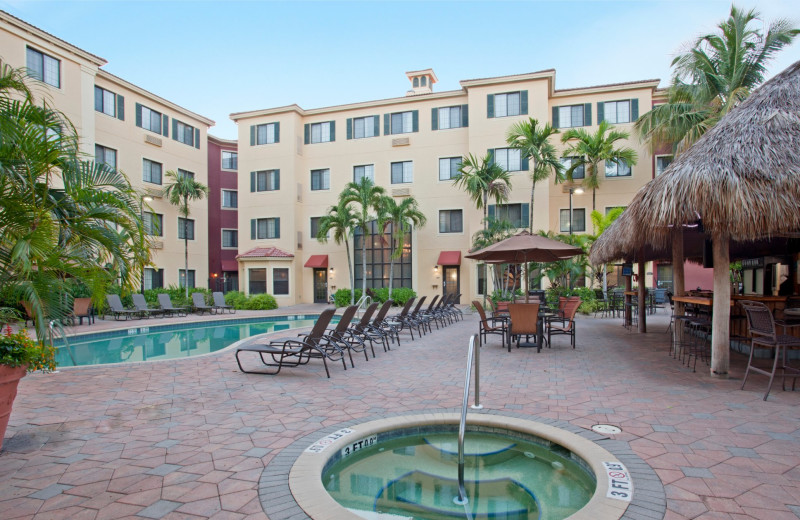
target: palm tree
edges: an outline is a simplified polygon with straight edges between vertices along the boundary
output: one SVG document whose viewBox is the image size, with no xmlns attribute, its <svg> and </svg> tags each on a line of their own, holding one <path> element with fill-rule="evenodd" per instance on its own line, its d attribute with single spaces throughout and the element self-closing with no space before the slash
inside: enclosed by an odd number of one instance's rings
<svg viewBox="0 0 800 520">
<path fill-rule="evenodd" d="M 208 195 L 208 187 L 194 179 L 193 175 L 188 175 L 180 172 L 168 171 L 165 176 L 173 181 L 165 186 L 165 193 L 171 205 L 178 207 L 179 214 L 183 217 L 184 223 L 185 264 L 184 277 L 185 295 L 188 301 L 189 294 L 188 272 L 188 218 L 190 214 L 189 202 L 201 200 Z"/>
<path fill-rule="evenodd" d="M 511 188 L 511 179 L 510 174 L 492 160 L 491 153 L 480 159 L 470 154 L 462 160 L 457 176 L 453 180 L 455 186 L 466 191 L 470 198 L 474 202 L 477 209 L 483 209 L 484 231 L 488 223 L 487 219 L 488 203 L 489 198 L 493 198 L 497 204 L 507 201 Z"/>
<path fill-rule="evenodd" d="M 108 287 L 118 279 L 123 287 L 132 287 L 139 277 L 141 266 L 149 261 L 149 248 L 139 212 L 138 196 L 125 175 L 105 165 L 84 161 L 78 151 L 79 137 L 74 127 L 63 114 L 44 103 L 36 104 L 27 83 L 28 77 L 24 71 L 4 65 L 0 69 L 0 291 L 27 302 L 33 315 L 38 337 L 44 338 L 47 320 L 57 320 L 66 316 L 72 308 L 72 302 L 66 287 L 68 277 L 78 281 L 90 289 L 95 300 L 100 300 Z"/>
<path fill-rule="evenodd" d="M 617 207 L 612 209 L 605 215 L 597 211 L 593 211 L 590 216 L 593 224 L 594 234 L 589 237 L 592 243 L 599 238 L 600 235 L 624 212 L 624 208 L 621 207 Z M 602 264 L 602 290 L 605 299 L 607 296 L 607 264 Z"/>
<path fill-rule="evenodd" d="M 393 197 L 383 196 L 381 200 L 378 216 L 378 229 L 383 230 L 386 225 L 391 225 L 391 248 L 388 297 L 391 298 L 393 285 L 393 276 L 394 260 L 402 256 L 405 236 L 412 228 L 423 227 L 426 223 L 426 218 L 419 208 L 418 203 L 414 197 L 406 197 L 398 204 Z"/>
<path fill-rule="evenodd" d="M 478 231 L 473 235 L 472 244 L 472 250 L 476 251 L 503 240 L 513 235 L 516 229 L 509 220 L 490 217 L 484 223 L 484 229 Z M 508 264 L 492 264 L 492 282 L 496 291 L 498 287 L 504 299 L 506 296 L 507 284 L 502 282 L 502 274 L 505 270 Z M 485 302 L 486 291 L 484 291 L 484 304 Z"/>
<path fill-rule="evenodd" d="M 533 233 L 535 183 L 546 180 L 553 172 L 557 184 L 563 179 L 562 170 L 563 168 L 557 156 L 556 148 L 550 143 L 550 136 L 559 133 L 558 129 L 552 128 L 548 122 L 540 128 L 537 119 L 531 118 L 527 121 L 522 121 L 515 124 L 508 131 L 506 140 L 511 147 L 520 150 L 521 156 L 528 157 L 533 166 L 530 173 L 532 183 L 530 200 L 529 225 L 529 232 Z"/>
<path fill-rule="evenodd" d="M 358 203 L 360 211 L 356 213 L 356 228 L 362 229 L 362 295 L 366 293 L 366 272 L 367 268 L 366 253 L 366 244 L 370 223 L 377 218 L 372 212 L 378 212 L 380 207 L 381 198 L 385 193 L 384 188 L 378 186 L 369 178 L 365 176 L 358 182 L 351 182 L 347 184 L 344 190 L 340 195 L 340 199 L 347 203 Z"/>
<path fill-rule="evenodd" d="M 349 235 L 356 226 L 356 216 L 349 204 L 340 197 L 339 201 L 337 205 L 329 208 L 326 216 L 322 217 L 319 222 L 319 229 L 316 238 L 320 243 L 327 243 L 328 239 L 328 235 L 332 232 L 334 242 L 339 245 L 344 243 L 347 255 L 348 267 L 348 272 L 350 280 L 351 294 L 351 306 L 354 302 L 355 287 L 354 284 L 354 275 L 349 246 Z"/>
<path fill-rule="evenodd" d="M 582 128 L 574 128 L 567 131 L 562 135 L 562 142 L 566 143 L 571 142 L 569 146 L 563 153 L 563 157 L 574 157 L 571 165 L 565 173 L 567 179 L 571 182 L 574 171 L 581 165 L 585 166 L 585 178 L 583 182 L 584 187 L 592 190 L 592 210 L 596 210 L 596 191 L 599 186 L 598 167 L 601 161 L 613 162 L 618 165 L 623 162 L 630 166 L 635 165 L 638 158 L 634 149 L 628 147 L 614 148 L 617 141 L 629 138 L 628 132 L 618 131 L 606 121 L 602 121 L 595 133 L 591 134 Z"/>
<path fill-rule="evenodd" d="M 673 76 L 666 103 L 658 105 L 638 119 L 634 128 L 653 150 L 669 144 L 678 154 L 688 148 L 723 116 L 748 96 L 750 92 L 763 82 L 767 71 L 766 66 L 780 50 L 791 43 L 800 30 L 792 27 L 790 21 L 783 19 L 768 24 L 766 34 L 752 25 L 761 15 L 753 9 L 745 12 L 732 5 L 729 17 L 717 25 L 719 32 L 702 36 L 686 46 L 685 50 L 672 60 Z"/>
</svg>

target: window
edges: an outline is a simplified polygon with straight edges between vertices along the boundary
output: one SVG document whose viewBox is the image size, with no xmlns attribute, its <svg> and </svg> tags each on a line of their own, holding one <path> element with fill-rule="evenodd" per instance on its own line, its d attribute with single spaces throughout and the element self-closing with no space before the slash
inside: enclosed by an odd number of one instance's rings
<svg viewBox="0 0 800 520">
<path fill-rule="evenodd" d="M 516 171 L 527 170 L 527 160 L 524 161 L 524 169 L 523 167 L 523 161 L 521 161 L 520 150 L 511 148 L 494 148 L 493 161 L 506 171 Z"/>
<path fill-rule="evenodd" d="M 153 236 L 163 236 L 163 215 L 149 212 L 143 212 L 143 223 L 146 234 Z"/>
<path fill-rule="evenodd" d="M 254 269 L 248 269 L 249 289 L 249 295 L 258 294 L 262 294 L 266 293 L 266 268 L 258 268 Z"/>
<path fill-rule="evenodd" d="M 465 116 L 466 114 L 466 105 L 461 106 L 456 106 L 433 109 L 438 111 L 437 117 L 438 119 L 438 129 L 444 129 L 459 128 L 466 125 L 462 118 L 462 110 Z"/>
<path fill-rule="evenodd" d="M 592 106 L 580 104 L 581 105 L 576 105 L 556 107 L 554 109 L 557 113 L 556 121 L 554 122 L 554 126 L 558 128 L 566 128 L 587 126 L 591 123 L 586 121 L 586 106 Z"/>
<path fill-rule="evenodd" d="M 252 191 L 260 192 L 265 191 L 275 191 L 280 189 L 280 170 L 265 170 L 261 171 L 253 172 L 254 185 Z"/>
<path fill-rule="evenodd" d="M 143 284 L 145 290 L 163 288 L 163 274 L 164 270 L 162 269 L 145 268 L 143 275 Z"/>
<path fill-rule="evenodd" d="M 116 168 L 117 164 L 117 151 L 113 149 L 100 145 L 95 144 L 95 162 L 99 164 L 104 164 L 111 168 Z"/>
<path fill-rule="evenodd" d="M 235 190 L 228 190 L 222 189 L 222 208 L 238 208 L 238 192 Z"/>
<path fill-rule="evenodd" d="M 235 249 L 238 247 L 238 230 L 234 229 L 222 229 L 222 248 L 226 248 Z"/>
<path fill-rule="evenodd" d="M 173 140 L 192 146 L 199 148 L 199 129 L 194 128 L 194 127 L 181 122 L 173 118 Z"/>
<path fill-rule="evenodd" d="M 33 78 L 60 89 L 60 60 L 29 47 L 27 49 L 27 67 L 30 73 Z"/>
<path fill-rule="evenodd" d="M 273 295 L 289 295 L 289 268 L 273 268 Z"/>
<path fill-rule="evenodd" d="M 414 110 L 410 111 L 387 114 L 384 117 L 384 134 L 398 134 L 416 132 L 418 131 L 418 110 Z"/>
<path fill-rule="evenodd" d="M 459 175 L 459 168 L 461 167 L 462 157 L 452 157 L 450 158 L 441 158 L 439 161 L 439 180 L 451 180 L 455 178 Z"/>
<path fill-rule="evenodd" d="M 263 218 L 259 219 L 251 219 L 251 239 L 275 239 L 280 238 L 280 218 Z"/>
<path fill-rule="evenodd" d="M 488 217 L 497 219 L 498 220 L 508 220 L 514 227 L 519 228 L 527 227 L 529 224 L 529 204 L 525 203 L 524 204 L 516 203 L 518 204 L 489 205 L 488 210 Z"/>
<path fill-rule="evenodd" d="M 625 210 L 627 206 L 613 206 L 609 207 L 606 207 L 605 210 L 605 214 L 607 215 L 612 211 L 616 209 L 620 209 Z"/>
<path fill-rule="evenodd" d="M 311 191 L 326 190 L 330 190 L 330 169 L 319 169 L 317 170 L 311 170 Z"/>
<path fill-rule="evenodd" d="M 486 264 L 478 264 L 477 267 L 477 293 L 482 295 L 486 293 Z"/>
<path fill-rule="evenodd" d="M 227 170 L 238 170 L 238 153 L 236 152 L 223 150 L 221 153 L 221 168 Z"/>
<path fill-rule="evenodd" d="M 413 182 L 413 161 L 406 161 L 404 162 L 399 162 L 391 163 L 391 184 L 405 183 L 409 183 Z"/>
<path fill-rule="evenodd" d="M 398 240 L 392 236 L 393 229 L 391 223 L 379 232 L 376 221 L 372 221 L 368 227 L 366 241 L 366 263 L 361 250 L 365 238 L 364 233 L 359 227 L 354 234 L 354 241 L 355 253 L 354 258 L 355 280 L 361 281 L 362 273 L 366 272 L 366 288 L 377 288 L 388 287 L 391 256 L 398 244 Z M 393 287 L 412 287 L 412 265 L 411 230 L 403 236 L 401 257 L 394 260 L 394 268 Z"/>
<path fill-rule="evenodd" d="M 364 165 L 360 166 L 354 166 L 354 182 L 359 183 L 362 178 L 366 177 L 374 182 L 374 165 Z"/>
<path fill-rule="evenodd" d="M 322 217 L 310 217 L 310 238 L 316 240 L 319 230 L 320 221 Z"/>
<path fill-rule="evenodd" d="M 631 167 L 623 160 L 620 160 L 619 164 L 611 161 L 605 161 L 605 165 L 606 177 L 628 177 L 632 175 Z"/>
<path fill-rule="evenodd" d="M 521 111 L 521 92 L 510 92 L 512 93 L 497 94 L 493 96 L 494 106 L 494 117 L 516 116 L 527 112 L 527 110 L 524 112 Z"/>
<path fill-rule="evenodd" d="M 184 287 L 195 288 L 195 270 L 193 269 L 188 270 L 188 285 L 186 278 L 186 271 L 183 269 L 179 269 L 179 286 Z"/>
<path fill-rule="evenodd" d="M 586 230 L 585 225 L 585 216 L 586 210 L 583 208 L 573 208 L 572 213 L 572 232 L 583 232 Z M 570 232 L 570 226 L 569 209 L 562 209 L 560 212 L 560 232 Z"/>
<path fill-rule="evenodd" d="M 178 175 L 179 178 L 183 178 L 187 177 L 193 180 L 195 179 L 195 173 L 190 171 L 184 170 L 179 168 L 177 171 Z"/>
<path fill-rule="evenodd" d="M 251 146 L 254 145 L 273 144 L 279 142 L 279 123 L 271 123 L 267 124 L 255 125 L 251 126 Z"/>
<path fill-rule="evenodd" d="M 112 92 L 97 86 L 95 86 L 95 110 L 116 118 L 124 121 L 124 98 Z"/>
<path fill-rule="evenodd" d="M 143 159 L 143 181 L 155 184 L 162 185 L 162 164 L 148 159 Z"/>
<path fill-rule="evenodd" d="M 673 160 L 673 155 L 664 155 L 655 157 L 656 162 L 655 175 L 657 176 L 663 173 L 666 168 L 670 165 Z"/>
<path fill-rule="evenodd" d="M 314 123 L 305 125 L 305 144 L 314 144 L 335 141 L 335 124 L 332 120 L 328 122 Z"/>
<path fill-rule="evenodd" d="M 560 161 L 565 173 L 572 165 L 579 160 L 579 157 L 562 157 Z M 585 179 L 585 165 L 582 164 L 574 169 L 572 176 L 573 179 Z"/>
<path fill-rule="evenodd" d="M 624 100 L 626 101 L 605 102 L 604 107 L 603 120 L 607 121 L 607 122 L 616 124 L 621 123 L 629 123 L 631 120 L 631 111 L 630 100 Z M 600 119 L 599 114 L 597 119 Z"/>
<path fill-rule="evenodd" d="M 162 115 L 161 113 L 142 105 L 138 104 L 136 105 L 137 111 L 137 119 L 136 124 L 141 128 L 160 134 L 164 131 L 164 135 L 166 135 L 167 117 Z"/>
<path fill-rule="evenodd" d="M 181 240 L 187 239 L 190 240 L 195 240 L 195 224 L 194 219 L 187 219 L 180 217 L 178 219 L 178 238 Z"/>
<path fill-rule="evenodd" d="M 353 118 L 352 121 L 352 138 L 356 139 L 374 137 L 379 135 L 378 122 L 378 116 L 367 116 L 369 117 Z"/>
<path fill-rule="evenodd" d="M 439 233 L 458 233 L 463 232 L 463 217 L 462 210 L 439 210 Z"/>
</svg>

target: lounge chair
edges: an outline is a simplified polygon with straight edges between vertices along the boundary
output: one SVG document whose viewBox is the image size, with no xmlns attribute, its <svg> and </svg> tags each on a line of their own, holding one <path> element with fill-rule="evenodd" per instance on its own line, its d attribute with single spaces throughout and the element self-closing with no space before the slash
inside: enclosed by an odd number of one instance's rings
<svg viewBox="0 0 800 520">
<path fill-rule="evenodd" d="M 236 312 L 235 308 L 231 306 L 226 304 L 224 296 L 222 292 L 212 292 L 213 301 L 214 305 L 212 306 L 220 313 L 224 313 L 225 310 L 228 310 L 232 315 Z"/>
<path fill-rule="evenodd" d="M 415 297 L 411 297 L 405 304 L 400 313 L 394 315 L 386 319 L 380 326 L 385 329 L 387 328 L 393 330 L 393 336 L 397 339 L 398 345 L 400 341 L 399 336 L 399 332 L 405 328 L 405 321 L 416 299 Z M 414 339 L 413 330 L 409 328 L 412 341 Z"/>
<path fill-rule="evenodd" d="M 131 319 L 137 319 L 141 318 L 141 312 L 137 310 L 126 309 L 123 305 L 119 296 L 115 294 L 107 294 L 106 299 L 111 313 L 116 320 L 120 320 L 120 316 L 124 318 L 124 320 Z"/>
<path fill-rule="evenodd" d="M 137 310 L 141 312 L 143 317 L 147 317 L 159 315 L 163 315 L 164 313 L 163 309 L 158 309 L 150 308 L 142 294 L 133 294 L 132 297 L 134 306 Z"/>
<path fill-rule="evenodd" d="M 238 366 L 242 372 L 274 375 L 278 374 L 283 367 L 295 367 L 307 364 L 312 357 L 321 358 L 328 378 L 330 378 L 330 374 L 326 360 L 332 358 L 318 345 L 335 312 L 336 308 L 329 308 L 321 313 L 311 332 L 302 339 L 289 339 L 273 341 L 266 344 L 256 342 L 238 347 L 235 354 Z M 258 354 L 263 365 L 269 367 L 274 367 L 273 371 L 244 370 L 240 357 L 241 352 L 250 352 Z M 340 358 L 346 370 L 346 365 L 343 357 Z"/>
<path fill-rule="evenodd" d="M 390 341 L 397 339 L 399 345 L 399 338 L 394 332 L 394 330 L 385 325 L 385 319 L 390 307 L 394 304 L 393 300 L 387 300 L 381 307 L 373 321 L 365 327 L 365 333 L 373 340 L 377 339 L 381 340 L 385 352 L 390 350 Z"/>
<path fill-rule="evenodd" d="M 347 332 L 349 326 L 358 309 L 359 306 L 353 305 L 347 307 L 341 316 L 339 321 L 334 329 L 327 329 L 323 335 L 319 344 L 321 349 L 339 350 L 343 354 L 344 350 L 347 350 L 351 363 L 351 367 L 355 368 L 352 357 L 352 351 L 350 343 L 350 338 Z"/>
<path fill-rule="evenodd" d="M 575 349 L 575 335 L 576 329 L 574 319 L 582 300 L 578 297 L 571 297 L 566 300 L 559 316 L 547 318 L 547 337 L 548 347 L 551 347 L 551 335 L 570 335 L 572 348 Z"/>
<path fill-rule="evenodd" d="M 159 304 L 161 308 L 165 315 L 173 315 L 177 314 L 180 318 L 181 317 L 187 316 L 189 309 L 185 307 L 174 307 L 171 301 L 169 294 L 163 293 L 159 293 L 158 298 Z"/>
<path fill-rule="evenodd" d="M 508 304 L 509 323 L 508 327 L 509 343 L 509 352 L 511 343 L 516 336 L 518 349 L 520 345 L 521 336 L 534 336 L 538 339 L 535 345 L 531 344 L 525 346 L 537 346 L 537 352 L 541 352 L 541 344 L 538 326 L 539 320 L 538 312 L 540 304 L 536 303 L 520 304 Z"/>
<path fill-rule="evenodd" d="M 353 339 L 358 340 L 363 347 L 366 360 L 369 359 L 366 350 L 366 342 L 369 341 L 370 347 L 374 359 L 375 355 L 373 339 L 368 333 L 367 328 L 369 325 L 373 315 L 379 304 L 375 301 L 367 308 L 359 321 L 351 325 L 347 332 Z M 353 346 L 352 344 L 351 349 L 358 352 L 360 347 Z"/>
<path fill-rule="evenodd" d="M 207 305 L 204 294 L 202 293 L 192 293 L 193 307 L 195 312 L 202 314 L 203 312 L 207 312 L 210 314 L 216 314 L 215 307 Z"/>
<path fill-rule="evenodd" d="M 501 344 L 502 348 L 505 348 L 505 342 L 507 334 L 508 317 L 496 317 L 487 318 L 485 311 L 482 305 L 477 300 L 472 302 L 480 317 L 479 328 L 479 346 L 486 342 L 488 334 L 497 334 L 501 335 Z M 510 351 L 510 341 L 509 343 L 509 353 Z"/>
</svg>

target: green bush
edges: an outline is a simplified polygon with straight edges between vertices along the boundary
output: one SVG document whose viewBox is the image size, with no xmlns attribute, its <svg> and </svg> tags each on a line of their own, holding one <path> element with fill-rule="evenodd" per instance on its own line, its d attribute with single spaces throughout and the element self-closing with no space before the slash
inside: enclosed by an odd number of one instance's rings
<svg viewBox="0 0 800 520">
<path fill-rule="evenodd" d="M 277 309 L 278 307 L 277 303 L 273 295 L 269 294 L 259 294 L 249 297 L 245 302 L 243 308 L 249 310 L 268 310 Z"/>
<path fill-rule="evenodd" d="M 190 288 L 188 300 L 185 295 L 185 288 L 173 285 L 164 288 L 150 289 L 144 291 L 144 298 L 151 307 L 158 307 L 158 294 L 168 294 L 174 307 L 190 307 L 193 305 L 192 294 L 197 293 L 202 293 L 206 303 L 211 303 L 211 291 L 204 288 Z M 121 297 L 124 305 L 129 307 L 133 305 L 131 295 L 127 294 Z"/>
<path fill-rule="evenodd" d="M 351 299 L 351 289 L 342 288 L 337 290 L 334 294 L 334 304 L 338 307 L 345 307 L 350 305 Z M 356 289 L 354 302 L 357 302 L 360 298 L 362 293 L 361 289 Z"/>
<path fill-rule="evenodd" d="M 373 301 L 382 304 L 386 302 L 389 298 L 389 292 L 388 288 L 379 288 L 377 289 L 373 289 L 374 297 Z"/>
<path fill-rule="evenodd" d="M 546 300 L 548 305 L 552 307 L 558 307 L 558 302 L 560 297 L 564 297 L 577 296 L 581 298 L 582 302 L 579 312 L 586 313 L 594 312 L 594 307 L 596 303 L 596 296 L 593 289 L 585 287 L 576 287 L 572 289 L 565 287 L 552 287 L 546 290 Z M 593 309 L 590 311 L 585 311 L 585 309 Z"/>
<path fill-rule="evenodd" d="M 237 291 L 231 291 L 225 294 L 225 300 L 226 304 L 238 310 L 245 309 L 248 298 L 243 292 Z"/>
<path fill-rule="evenodd" d="M 417 296 L 416 292 L 409 288 L 402 287 L 400 288 L 396 288 L 392 290 L 392 299 L 396 305 L 401 306 L 405 305 L 408 300 L 413 297 Z M 387 297 L 388 295 L 388 289 L 387 291 Z"/>
</svg>

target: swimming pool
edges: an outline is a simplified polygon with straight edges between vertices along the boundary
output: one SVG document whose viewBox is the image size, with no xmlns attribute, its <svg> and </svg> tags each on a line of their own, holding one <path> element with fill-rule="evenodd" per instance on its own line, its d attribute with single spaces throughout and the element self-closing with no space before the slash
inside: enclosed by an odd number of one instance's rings
<svg viewBox="0 0 800 520">
<path fill-rule="evenodd" d="M 256 335 L 283 330 L 311 326 L 315 323 L 318 315 L 294 315 L 224 320 L 210 323 L 183 323 L 150 327 L 141 321 L 126 329 L 67 337 L 69 347 L 56 343 L 56 362 L 59 367 L 66 367 L 163 360 L 191 357 L 216 352 L 242 339 Z M 332 323 L 338 322 L 338 316 L 334 316 Z"/>
</svg>

